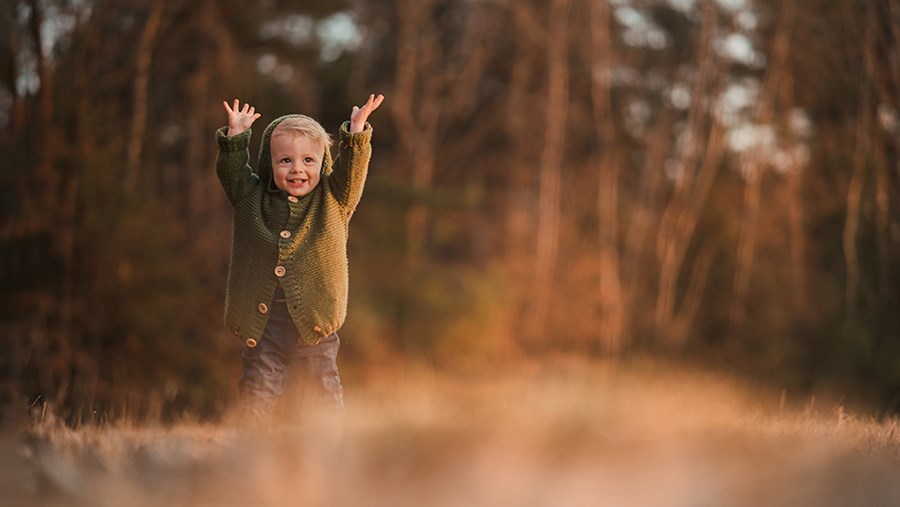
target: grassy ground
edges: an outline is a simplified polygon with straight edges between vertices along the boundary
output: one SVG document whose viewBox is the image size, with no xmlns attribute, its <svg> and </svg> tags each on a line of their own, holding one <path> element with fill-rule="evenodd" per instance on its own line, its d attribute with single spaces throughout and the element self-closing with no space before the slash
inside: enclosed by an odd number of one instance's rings
<svg viewBox="0 0 900 507">
<path fill-rule="evenodd" d="M 347 410 L 341 422 L 289 414 L 267 428 L 242 428 L 231 424 L 123 425 L 70 430 L 47 419 L 26 430 L 0 436 L 0 504 L 7 506 L 410 506 L 851 506 L 900 505 L 900 435 L 895 435 L 896 422 L 875 422 L 833 406 L 821 411 L 809 406 L 794 410 L 717 376 L 644 367 L 614 368 L 569 361 L 554 361 L 483 376 L 441 376 L 421 370 L 369 376 L 364 385 L 347 386 Z"/>
</svg>

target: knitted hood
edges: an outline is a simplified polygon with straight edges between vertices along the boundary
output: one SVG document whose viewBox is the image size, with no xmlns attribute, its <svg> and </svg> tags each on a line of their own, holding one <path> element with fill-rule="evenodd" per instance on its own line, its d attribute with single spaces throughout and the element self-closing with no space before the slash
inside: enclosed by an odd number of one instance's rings
<svg viewBox="0 0 900 507">
<path fill-rule="evenodd" d="M 272 121 L 266 128 L 263 135 L 259 151 L 257 170 L 257 174 L 261 181 L 265 183 L 269 192 L 281 192 L 274 183 L 271 160 L 270 147 L 270 142 L 272 134 L 276 126 L 287 118 L 310 118 L 304 115 L 296 114 L 291 114 L 282 116 Z M 327 146 L 324 150 L 324 155 L 321 170 L 322 176 L 332 173 L 332 159 L 330 150 Z"/>
</svg>

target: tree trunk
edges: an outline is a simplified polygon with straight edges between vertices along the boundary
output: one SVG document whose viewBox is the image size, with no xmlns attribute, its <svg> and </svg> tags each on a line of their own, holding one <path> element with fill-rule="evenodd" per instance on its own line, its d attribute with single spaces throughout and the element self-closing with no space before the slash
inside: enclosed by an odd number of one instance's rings
<svg viewBox="0 0 900 507">
<path fill-rule="evenodd" d="M 741 156 L 741 170 L 745 178 L 744 209 L 741 219 L 741 225 L 733 286 L 733 297 L 730 312 L 730 325 L 733 332 L 743 325 L 746 309 L 746 302 L 749 292 L 755 259 L 755 249 L 759 221 L 762 178 L 765 174 L 766 163 L 762 147 L 753 146 Z M 774 118 L 774 108 L 780 92 L 783 80 L 788 73 L 791 41 L 789 32 L 792 27 L 794 10 L 791 2 L 786 1 L 777 32 L 774 36 L 772 54 L 756 109 L 754 124 L 758 126 L 770 126 Z"/>
<path fill-rule="evenodd" d="M 706 148 L 706 156 L 698 173 L 696 168 L 701 149 L 701 140 L 704 136 L 707 114 L 707 96 L 717 96 L 717 91 L 711 92 L 710 87 L 715 78 L 716 64 L 712 48 L 717 20 L 717 7 L 711 2 L 707 2 L 704 7 L 703 26 L 698 42 L 697 54 L 699 73 L 692 95 L 692 102 L 689 110 L 685 136 L 679 149 L 678 170 L 674 177 L 673 194 L 661 216 L 657 241 L 657 256 L 659 264 L 659 274 L 654 321 L 657 333 L 667 342 L 678 343 L 682 337 L 674 331 L 673 321 L 676 317 L 678 284 L 687 251 L 691 243 L 697 223 L 708 198 L 711 187 L 720 166 L 723 147 L 721 125 L 713 118 Z"/>
<path fill-rule="evenodd" d="M 799 164 L 793 166 L 787 176 L 787 196 L 792 284 L 792 306 L 796 315 L 805 318 L 809 313 L 807 289 L 806 258 L 806 241 L 804 223 L 804 212 L 802 186 L 805 168 Z"/>
<path fill-rule="evenodd" d="M 856 137 L 846 203 L 846 216 L 842 237 L 846 271 L 844 336 L 849 340 L 857 325 L 857 309 L 860 281 L 860 269 L 857 242 L 863 193 L 867 180 L 872 148 L 872 128 L 874 104 L 873 87 L 877 88 L 877 81 L 879 72 L 876 53 L 878 22 L 875 2 L 869 2 L 866 6 L 862 55 L 865 66 L 865 75 L 858 82 L 862 90 L 859 106 L 859 114 L 856 129 Z"/>
<path fill-rule="evenodd" d="M 560 214 L 560 178 L 568 100 L 568 25 L 567 17 L 570 0 L 553 0 L 550 7 L 549 34 L 547 50 L 547 62 L 548 80 L 544 127 L 545 137 L 540 159 L 538 207 L 538 221 L 536 231 L 537 242 L 530 310 L 525 321 L 526 337 L 534 343 L 544 332 L 553 290 L 553 279 L 558 255 Z"/>
<path fill-rule="evenodd" d="M 53 87 L 49 65 L 44 50 L 44 40 L 42 32 L 43 18 L 43 14 L 37 0 L 30 0 L 31 8 L 30 27 L 35 46 L 35 53 L 38 77 L 40 82 L 39 96 L 40 110 L 40 116 L 42 132 L 48 128 L 53 114 Z M 42 150 L 47 148 L 47 145 L 42 145 Z"/>
<path fill-rule="evenodd" d="M 509 154 L 510 170 L 504 172 L 506 180 L 505 191 L 504 255 L 506 264 L 511 267 L 512 273 L 525 273 L 531 269 L 531 258 L 522 254 L 532 248 L 532 234 L 534 219 L 534 196 L 528 149 L 532 144 L 529 138 L 521 133 L 528 133 L 529 109 L 520 106 L 532 101 L 528 91 L 530 80 L 537 67 L 533 42 L 525 35 L 529 29 L 521 21 L 522 15 L 517 12 L 530 8 L 525 3 L 512 2 L 511 15 L 515 23 L 515 51 L 512 58 L 508 90 L 506 94 L 504 119 L 506 135 L 512 144 Z"/>
<path fill-rule="evenodd" d="M 411 202 L 405 214 L 405 230 L 407 242 L 407 259 L 412 267 L 416 266 L 423 249 L 430 212 L 426 201 L 433 182 L 435 162 L 435 138 L 442 98 L 438 93 L 435 70 L 429 67 L 438 57 L 437 53 L 435 27 L 431 20 L 431 1 L 409 1 L 398 3 L 398 29 L 397 52 L 393 96 L 391 109 L 406 160 L 410 167 Z"/>
<path fill-rule="evenodd" d="M 590 2 L 590 30 L 592 37 L 592 99 L 597 141 L 601 151 L 598 164 L 599 174 L 598 216 L 599 220 L 599 245 L 598 258 L 600 281 L 599 291 L 601 320 L 599 331 L 599 343 L 607 352 L 617 353 L 623 345 L 626 320 L 624 312 L 624 296 L 621 283 L 618 240 L 619 230 L 618 203 L 619 177 L 619 166 L 616 150 L 615 119 L 611 110 L 610 76 L 615 63 L 609 24 L 609 6 L 607 2 Z"/>
<path fill-rule="evenodd" d="M 750 279 L 752 272 L 759 219 L 761 182 L 763 175 L 761 164 L 755 153 L 742 157 L 741 170 L 745 177 L 744 200 L 744 208 L 741 221 L 741 226 L 736 258 L 736 267 L 733 282 L 733 297 L 730 312 L 730 320 L 732 328 L 736 329 L 743 325 L 746 308 L 746 301 L 749 290 Z"/>
<path fill-rule="evenodd" d="M 165 0 L 157 0 L 152 3 L 139 41 L 136 58 L 136 65 L 133 89 L 133 96 L 132 119 L 126 157 L 125 178 L 124 182 L 126 191 L 134 192 L 140 172 L 140 162 L 147 119 L 148 85 L 155 39 L 160 26 L 165 5 Z"/>
<path fill-rule="evenodd" d="M 39 129 L 37 162 L 34 173 L 36 187 L 42 190 L 41 194 L 37 198 L 46 209 L 55 210 L 59 199 L 58 192 L 53 190 L 56 186 L 57 178 L 53 177 L 52 158 L 54 146 L 50 143 L 53 111 L 53 86 L 50 65 L 44 53 L 44 40 L 42 31 L 43 19 L 43 14 L 37 0 L 30 0 L 31 13 L 29 26 L 34 44 L 37 70 L 40 85 L 39 92 Z M 48 227 L 53 218 L 42 214 L 38 216 L 31 215 L 31 219 Z"/>
<path fill-rule="evenodd" d="M 856 242 L 859 228 L 862 195 L 867 177 L 867 167 L 869 148 L 870 126 L 871 120 L 869 115 L 871 97 L 868 86 L 864 84 L 865 88 L 862 97 L 856 135 L 856 143 L 852 160 L 851 175 L 848 186 L 846 204 L 846 214 L 842 240 L 846 271 L 845 302 L 845 336 L 849 338 L 856 324 L 856 309 L 859 286 L 860 271 L 857 246 Z"/>
<path fill-rule="evenodd" d="M 867 20 L 868 25 L 864 60 L 871 77 L 877 99 L 879 115 L 899 114 L 900 105 L 900 53 L 900 8 L 895 1 L 879 0 L 868 5 Z M 874 179 L 875 236 L 878 264 L 879 300 L 886 302 L 891 300 L 891 292 L 895 284 L 891 251 L 892 247 L 891 232 L 891 169 L 900 177 L 898 127 L 894 126 L 892 130 L 883 124 L 883 130 L 879 129 L 873 137 L 871 150 Z M 880 311 L 893 313 L 892 305 L 888 302 Z"/>
</svg>

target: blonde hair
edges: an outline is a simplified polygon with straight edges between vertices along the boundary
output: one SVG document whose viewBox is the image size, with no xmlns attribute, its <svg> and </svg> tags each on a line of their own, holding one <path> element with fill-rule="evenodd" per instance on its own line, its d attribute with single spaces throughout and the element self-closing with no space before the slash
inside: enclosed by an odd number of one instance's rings
<svg viewBox="0 0 900 507">
<path fill-rule="evenodd" d="M 272 137 L 283 135 L 301 135 L 326 148 L 330 148 L 332 144 L 332 138 L 318 122 L 306 116 L 299 115 L 287 118 L 278 123 L 272 133 Z"/>
</svg>

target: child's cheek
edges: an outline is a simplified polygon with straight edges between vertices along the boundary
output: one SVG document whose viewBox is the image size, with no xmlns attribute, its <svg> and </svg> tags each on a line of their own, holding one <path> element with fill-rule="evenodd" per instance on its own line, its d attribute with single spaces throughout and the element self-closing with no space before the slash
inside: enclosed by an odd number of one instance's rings
<svg viewBox="0 0 900 507">
<path fill-rule="evenodd" d="M 286 191 L 286 186 L 284 181 L 285 175 L 283 171 L 279 171 L 278 168 L 273 166 L 273 178 L 277 188 L 281 190 Z"/>
</svg>

